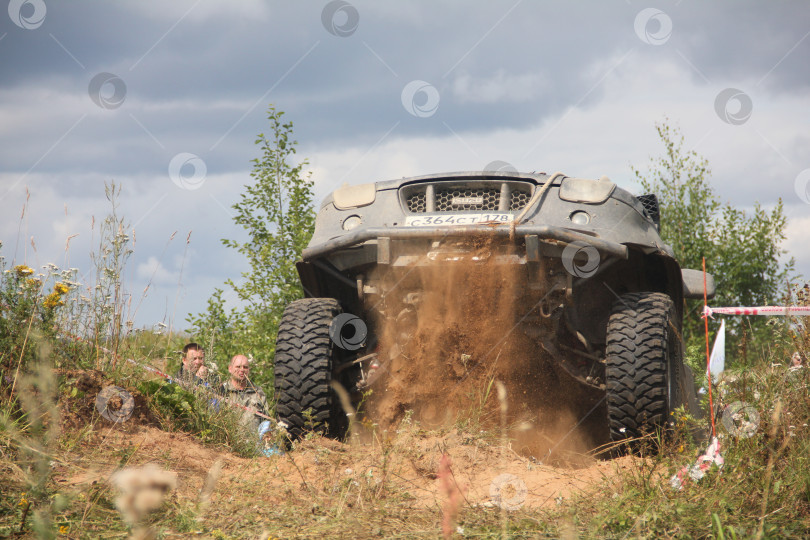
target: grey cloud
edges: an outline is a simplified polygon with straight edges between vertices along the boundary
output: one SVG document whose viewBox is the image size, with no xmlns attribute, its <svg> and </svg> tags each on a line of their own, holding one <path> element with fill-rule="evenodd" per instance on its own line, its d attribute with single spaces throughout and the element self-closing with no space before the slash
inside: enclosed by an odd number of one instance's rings
<svg viewBox="0 0 810 540">
<path fill-rule="evenodd" d="M 276 102 L 298 121 L 300 138 L 330 142 L 372 138 L 400 120 L 400 133 L 446 134 L 445 122 L 457 130 L 529 126 L 561 107 L 574 105 L 590 94 L 584 104 L 600 99 L 602 72 L 588 72 L 599 60 L 637 49 L 639 54 L 673 56 L 678 50 L 709 78 L 726 76 L 731 66 L 755 59 L 766 74 L 769 60 L 792 39 L 799 40 L 798 32 L 782 28 L 768 55 L 750 37 L 755 29 L 718 8 L 696 10 L 687 2 L 670 13 L 675 28 L 672 39 L 663 47 L 649 47 L 639 41 L 631 26 L 637 9 L 622 3 L 573 11 L 523 2 L 498 24 L 508 7 L 497 4 L 474 10 L 462 5 L 425 5 L 394 9 L 369 3 L 356 3 L 363 21 L 357 33 L 343 40 L 328 34 L 320 24 L 317 10 L 274 6 L 271 20 L 235 26 L 225 19 L 184 20 L 130 71 L 130 67 L 166 32 L 168 20 L 151 18 L 125 7 L 53 8 L 48 20 L 55 32 L 64 34 L 62 42 L 87 64 L 88 72 L 81 72 L 51 40 L 38 36 L 38 45 L 48 50 L 10 63 L 12 67 L 36 66 L 51 78 L 55 72 L 71 78 L 73 90 L 84 90 L 93 70 L 114 70 L 128 85 L 127 101 L 121 113 L 137 104 L 170 106 L 162 118 L 176 129 L 161 129 L 161 120 L 141 119 L 159 140 L 175 138 L 174 131 L 225 132 L 255 103 L 260 102 L 230 135 L 243 141 L 254 136 L 268 102 Z M 416 121 L 403 110 L 398 98 L 403 86 L 415 78 L 434 83 L 442 98 L 438 113 L 427 121 Z M 183 110 L 182 102 L 216 100 L 225 98 L 245 104 L 233 111 Z M 543 94 L 532 95 L 532 91 L 492 87 L 497 78 L 542 82 Z M 758 32 L 767 32 L 783 20 L 766 15 Z M 280 82 L 281 77 L 318 41 L 316 48 Z M 93 27 L 89 40 L 80 22 Z M 771 73 L 776 80 L 789 64 Z M 784 62 L 801 57 L 798 50 Z M 403 20 L 403 13 L 422 13 Z M 509 98 L 522 91 L 525 99 Z M 139 28 L 137 34 L 124 28 Z"/>
<path fill-rule="evenodd" d="M 806 59 L 810 42 L 805 26 L 810 9 L 804 2 L 660 3 L 674 26 L 670 38 L 660 46 L 644 44 L 634 32 L 634 18 L 647 5 L 617 1 L 586 4 L 523 2 L 427 2 L 389 3 L 350 0 L 361 16 L 357 30 L 345 38 L 328 33 L 320 16 L 325 3 L 252 2 L 234 4 L 190 1 L 174 3 L 49 2 L 46 20 L 37 30 L 22 30 L 0 13 L 0 18 L 0 147 L 0 195 L 19 182 L 1 204 L 4 238 L 13 238 L 25 185 L 49 208 L 60 210 L 63 202 L 104 215 L 103 181 L 118 178 L 126 183 L 122 209 L 138 226 L 138 265 L 163 252 L 166 237 L 177 229 L 169 259 L 159 259 L 167 269 L 191 228 L 193 248 L 183 274 L 188 282 L 209 285 L 233 274 L 243 259 L 221 249 L 218 239 L 240 234 L 224 210 L 236 199 L 258 149 L 252 144 L 258 132 L 269 130 L 265 117 L 268 102 L 285 111 L 301 144 L 300 156 L 350 148 L 364 154 L 385 138 L 384 144 L 418 138 L 474 139 L 494 131 L 539 129 L 543 137 L 510 155 L 492 155 L 489 148 L 465 149 L 451 162 L 478 168 L 495 159 L 553 168 L 558 160 L 574 174 L 624 164 L 633 150 L 613 145 L 619 137 L 637 140 L 613 124 L 589 128 L 603 130 L 604 148 L 591 148 L 585 165 L 575 137 L 554 124 L 572 110 L 589 114 L 617 93 L 608 85 L 648 75 L 650 88 L 630 97 L 638 101 L 635 120 L 652 121 L 687 110 L 677 99 L 704 100 L 706 114 L 714 119 L 713 98 L 722 88 L 737 87 L 752 94 L 754 112 L 749 122 L 716 141 L 711 137 L 698 149 L 741 148 L 743 134 L 773 138 L 780 156 L 765 144 L 746 142 L 745 149 L 758 152 L 762 173 L 739 183 L 751 161 L 740 155 L 738 172 L 732 165 L 715 172 L 715 180 L 735 201 L 772 200 L 785 168 L 810 168 L 807 140 L 776 139 L 775 128 L 758 124 L 758 114 L 788 98 L 805 95 L 810 81 Z M 200 190 L 182 191 L 167 176 L 170 159 L 183 151 L 203 158 L 209 175 Z M 412 80 L 428 81 L 441 97 L 436 113 L 422 119 L 407 113 L 400 98 L 403 88 Z M 87 96 L 89 81 L 100 72 L 113 73 L 126 84 L 126 98 L 117 109 L 101 109 Z M 658 101 L 664 77 L 677 68 L 689 79 L 691 94 Z M 188 289 L 186 301 L 202 309 L 209 289 Z M 557 135 L 566 135 L 570 149 L 550 144 Z M 43 238 L 53 233 L 39 225 L 31 233 Z M 409 156 L 414 167 L 424 166 L 425 156 Z M 58 254 L 64 239 L 53 239 L 51 250 Z M 349 172 L 332 172 L 327 184 Z M 75 244 L 86 253 L 85 234 Z M 524 155 L 536 141 L 536 153 Z"/>
<path fill-rule="evenodd" d="M 796 1 L 772 3 L 750 1 L 707 3 L 684 2 L 671 11 L 674 27 L 673 46 L 678 47 L 697 69 L 692 75 L 701 80 L 705 77 L 712 81 L 736 79 L 761 81 L 763 87 L 777 93 L 802 91 L 810 85 L 810 67 L 805 60 L 810 50 L 807 22 L 810 9 L 806 2 Z"/>
</svg>

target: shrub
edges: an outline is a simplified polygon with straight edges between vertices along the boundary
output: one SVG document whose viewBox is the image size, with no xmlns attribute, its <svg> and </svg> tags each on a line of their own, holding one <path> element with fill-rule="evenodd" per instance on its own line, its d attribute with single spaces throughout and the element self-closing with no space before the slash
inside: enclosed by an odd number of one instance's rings
<svg viewBox="0 0 810 540">
<path fill-rule="evenodd" d="M 137 385 L 138 390 L 147 397 L 151 405 L 161 418 L 165 427 L 195 434 L 205 442 L 224 445 L 234 452 L 245 457 L 255 456 L 258 452 L 258 435 L 248 431 L 240 422 L 242 412 L 226 403 L 217 395 L 205 387 L 196 387 L 191 391 L 177 384 L 162 380 L 141 381 Z"/>
</svg>

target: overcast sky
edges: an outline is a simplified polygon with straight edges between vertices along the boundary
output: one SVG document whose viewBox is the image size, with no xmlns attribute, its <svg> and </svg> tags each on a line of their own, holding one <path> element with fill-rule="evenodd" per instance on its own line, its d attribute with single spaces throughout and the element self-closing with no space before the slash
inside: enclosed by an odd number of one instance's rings
<svg viewBox="0 0 810 540">
<path fill-rule="evenodd" d="M 265 111 L 271 102 L 293 122 L 301 159 L 308 158 L 319 199 L 341 185 L 453 170 L 480 170 L 497 159 L 524 171 L 561 171 L 580 178 L 606 176 L 637 193 L 630 166 L 642 167 L 662 150 L 653 125 L 667 117 L 682 130 L 688 147 L 710 160 L 713 187 L 723 200 L 747 209 L 757 201 L 770 208 L 781 198 L 789 216 L 787 247 L 804 275 L 810 275 L 810 6 L 807 2 L 648 2 L 432 1 L 310 0 L 297 2 L 188 0 L 115 2 L 4 0 L 9 13 L 0 12 L 0 234 L 6 262 L 79 267 L 83 274 L 91 269 L 88 254 L 98 239 L 97 224 L 109 211 L 103 184 L 114 180 L 123 187 L 119 211 L 135 229 L 135 246 L 124 281 L 139 308 L 134 317 L 138 327 L 164 322 L 183 329 L 188 312 L 201 312 L 215 287 L 247 270 L 243 258 L 220 244 L 222 238 L 242 239 L 229 210 L 249 178 L 257 134 L 269 129 Z"/>
</svg>

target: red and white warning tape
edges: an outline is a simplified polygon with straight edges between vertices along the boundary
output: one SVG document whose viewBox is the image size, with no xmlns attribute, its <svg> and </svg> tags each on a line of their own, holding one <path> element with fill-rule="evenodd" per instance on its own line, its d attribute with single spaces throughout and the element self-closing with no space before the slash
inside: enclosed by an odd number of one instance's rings
<svg viewBox="0 0 810 540">
<path fill-rule="evenodd" d="M 709 351 L 709 343 L 708 320 L 715 314 L 723 315 L 764 316 L 810 316 L 810 306 L 769 306 L 747 307 L 709 307 L 706 303 L 706 262 L 704 257 L 703 261 L 704 283 L 704 306 L 702 317 L 705 322 L 708 392 L 709 396 L 710 410 L 713 411 L 711 387 L 711 355 Z M 692 466 L 683 466 L 670 480 L 671 487 L 681 490 L 688 479 L 699 481 L 713 465 L 720 471 L 724 465 L 724 459 L 720 452 L 720 443 L 716 433 L 714 417 L 712 413 L 711 417 L 712 436 L 710 444 L 707 449 L 696 461 Z"/>
<path fill-rule="evenodd" d="M 770 306 L 748 307 L 713 307 L 705 306 L 703 314 L 706 317 L 711 317 L 715 314 L 730 315 L 759 315 L 782 316 L 810 316 L 810 306 Z"/>
<path fill-rule="evenodd" d="M 670 485 L 676 489 L 681 490 L 688 479 L 699 481 L 710 469 L 714 464 L 719 470 L 723 468 L 724 463 L 724 459 L 720 453 L 720 444 L 717 437 L 713 437 L 709 446 L 705 452 L 697 458 L 695 463 L 691 467 L 685 466 L 670 478 Z"/>
<path fill-rule="evenodd" d="M 747 307 L 716 307 L 712 308 L 707 305 L 706 262 L 704 257 L 703 262 L 704 288 L 704 307 L 702 317 L 704 321 L 706 341 L 706 372 L 712 435 L 709 446 L 704 453 L 697 458 L 693 465 L 682 467 L 670 480 L 670 485 L 677 490 L 683 489 L 684 484 L 689 480 L 698 481 L 714 466 L 719 472 L 726 463 L 720 451 L 721 447 L 716 431 L 714 411 L 714 406 L 712 402 L 712 375 L 722 371 L 724 362 L 724 341 L 725 324 L 721 325 L 721 329 L 715 345 L 716 352 L 709 352 L 709 338 L 708 319 L 713 318 L 713 314 L 728 315 L 759 316 L 810 316 L 810 306 L 769 306 Z M 714 363 L 719 365 L 713 369 Z M 718 348 L 718 340 L 721 343 Z"/>
</svg>

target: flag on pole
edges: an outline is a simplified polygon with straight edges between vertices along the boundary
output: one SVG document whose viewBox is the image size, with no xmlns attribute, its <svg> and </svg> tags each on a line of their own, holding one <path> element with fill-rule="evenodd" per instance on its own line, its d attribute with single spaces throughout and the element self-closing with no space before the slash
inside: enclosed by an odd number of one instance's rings
<svg viewBox="0 0 810 540">
<path fill-rule="evenodd" d="M 724 370 L 725 360 L 725 321 L 722 321 L 711 352 L 709 365 L 709 369 L 713 382 L 716 384 L 720 375 Z"/>
</svg>

